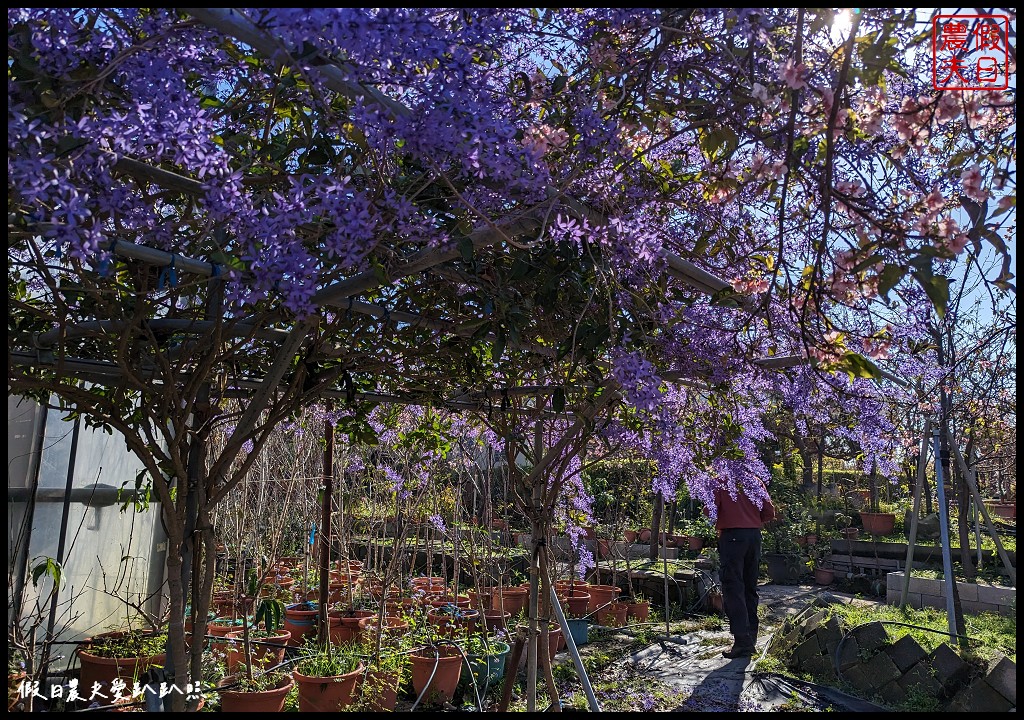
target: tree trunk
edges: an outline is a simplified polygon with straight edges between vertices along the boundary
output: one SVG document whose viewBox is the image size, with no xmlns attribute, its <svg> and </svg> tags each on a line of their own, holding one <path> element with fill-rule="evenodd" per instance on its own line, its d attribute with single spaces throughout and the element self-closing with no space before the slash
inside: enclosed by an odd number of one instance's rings
<svg viewBox="0 0 1024 720">
<path fill-rule="evenodd" d="M 664 496 L 659 492 L 656 496 L 652 515 L 649 559 L 654 560 L 658 559 L 659 554 L 661 530 L 664 508 Z"/>
<path fill-rule="evenodd" d="M 182 582 L 182 562 L 181 551 L 183 535 L 173 506 L 165 506 L 161 502 L 161 512 L 163 512 L 167 534 L 167 559 L 166 564 L 168 577 L 169 609 L 168 643 L 173 659 L 173 666 L 167 680 L 181 690 L 181 693 L 175 692 L 170 693 L 171 706 L 170 712 L 185 712 L 185 700 L 184 691 L 189 682 L 189 669 L 188 655 L 185 648 L 184 617 L 184 588 Z"/>
</svg>

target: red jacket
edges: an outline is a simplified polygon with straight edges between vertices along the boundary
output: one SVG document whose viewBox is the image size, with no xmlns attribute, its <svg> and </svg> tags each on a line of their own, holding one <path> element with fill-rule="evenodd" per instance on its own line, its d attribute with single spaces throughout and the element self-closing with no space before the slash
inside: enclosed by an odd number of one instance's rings
<svg viewBox="0 0 1024 720">
<path fill-rule="evenodd" d="M 715 491 L 715 502 L 718 510 L 716 524 L 716 528 L 720 534 L 724 529 L 735 528 L 750 528 L 761 529 L 764 524 L 776 519 L 776 510 L 771 500 L 767 497 L 760 511 L 745 494 L 741 485 L 738 489 L 737 497 L 735 501 L 731 498 L 728 489 L 720 488 Z"/>
</svg>

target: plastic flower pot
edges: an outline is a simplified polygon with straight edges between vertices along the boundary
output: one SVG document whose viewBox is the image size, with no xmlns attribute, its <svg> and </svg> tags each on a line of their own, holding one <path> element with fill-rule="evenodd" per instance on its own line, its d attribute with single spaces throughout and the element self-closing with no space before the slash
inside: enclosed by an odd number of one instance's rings
<svg viewBox="0 0 1024 720">
<path fill-rule="evenodd" d="M 571 637 L 577 647 L 587 644 L 589 641 L 589 624 L 587 620 L 581 618 L 579 619 L 567 619 L 566 623 Z"/>
<path fill-rule="evenodd" d="M 865 532 L 873 536 L 883 536 L 892 534 L 895 526 L 895 513 L 877 513 L 861 511 L 860 516 Z"/>
<path fill-rule="evenodd" d="M 619 596 L 622 591 L 618 586 L 606 585 L 592 585 L 587 589 L 591 597 L 588 606 L 588 613 L 592 613 L 602 606 L 610 602 Z"/>
<path fill-rule="evenodd" d="M 384 638 L 393 638 L 404 634 L 409 631 L 410 626 L 408 622 L 399 617 L 393 616 L 385 616 L 383 630 L 380 629 L 378 617 L 361 618 L 359 625 L 363 636 L 375 641 L 379 631 Z"/>
<path fill-rule="evenodd" d="M 471 691 L 471 685 L 475 682 L 477 691 L 482 697 L 487 689 L 493 689 L 497 682 L 504 676 L 506 660 L 511 648 L 506 642 L 494 641 L 490 644 L 490 654 L 467 654 L 460 679 L 459 685 Z"/>
<path fill-rule="evenodd" d="M 133 681 L 143 674 L 153 665 L 162 666 L 167 658 L 164 653 L 142 656 L 105 657 L 94 653 L 89 641 L 99 641 L 105 638 L 115 639 L 125 637 L 129 633 L 121 631 L 101 633 L 93 638 L 87 638 L 85 643 L 78 646 L 77 652 L 80 669 L 79 681 L 82 688 L 91 690 L 93 683 L 99 683 L 99 691 L 104 694 L 110 694 L 110 683 L 116 679 L 126 680 L 130 688 Z"/>
<path fill-rule="evenodd" d="M 591 599 L 591 594 L 583 590 L 574 589 L 572 590 L 566 590 L 560 595 L 560 599 L 565 607 L 568 615 L 574 617 L 581 617 L 587 614 Z"/>
<path fill-rule="evenodd" d="M 499 590 L 495 588 L 492 598 L 491 609 L 502 610 L 509 613 L 514 617 L 525 609 L 529 595 L 529 590 L 521 587 L 506 587 Z"/>
<path fill-rule="evenodd" d="M 508 626 L 508 622 L 511 618 L 511 613 L 506 611 L 504 613 L 498 610 L 484 610 L 484 621 L 485 627 L 488 632 L 493 632 L 497 630 L 507 630 Z"/>
<path fill-rule="evenodd" d="M 275 687 L 261 691 L 220 690 L 221 712 L 244 712 L 251 713 L 274 712 L 282 712 L 288 694 L 294 685 L 294 680 L 286 674 L 282 674 Z M 221 686 L 227 686 L 236 682 L 237 676 L 227 676 L 221 680 Z"/>
<path fill-rule="evenodd" d="M 830 585 L 834 580 L 835 572 L 833 568 L 815 567 L 814 572 L 815 583 L 822 585 Z"/>
<path fill-rule="evenodd" d="M 614 601 L 597 612 L 597 618 L 598 624 L 610 627 L 620 627 L 626 625 L 628 614 L 628 604 L 624 602 Z"/>
<path fill-rule="evenodd" d="M 452 701 L 462 672 L 463 662 L 462 654 L 458 650 L 448 647 L 427 647 L 413 651 L 410 655 L 412 681 L 417 697 L 422 697 L 424 702 L 428 704 Z"/>
<path fill-rule="evenodd" d="M 282 630 L 267 636 L 255 637 L 259 642 L 250 644 L 252 665 L 264 668 L 274 667 L 281 664 L 284 660 L 286 648 L 291 638 L 290 632 Z M 229 673 L 236 673 L 243 667 L 244 649 L 243 638 L 244 634 L 242 630 L 235 630 L 224 637 L 237 641 L 227 644 L 226 666 Z M 281 647 L 276 647 L 262 643 L 273 643 Z"/>
<path fill-rule="evenodd" d="M 650 602 L 645 600 L 627 603 L 627 621 L 636 622 L 647 622 L 650 610 Z"/>
<path fill-rule="evenodd" d="M 549 659 L 554 660 L 555 656 L 564 646 L 564 640 L 561 629 L 557 627 L 549 627 Z"/>
<path fill-rule="evenodd" d="M 317 618 L 319 610 L 317 603 L 305 602 L 286 606 L 284 616 L 284 629 L 291 633 L 291 639 L 290 644 L 294 646 L 300 645 L 305 637 L 316 632 Z"/>
<path fill-rule="evenodd" d="M 340 644 L 359 641 L 361 635 L 360 622 L 363 618 L 373 617 L 377 614 L 371 610 L 357 610 L 350 609 L 339 611 L 333 611 L 328 613 L 330 624 L 329 632 L 331 641 Z"/>
<path fill-rule="evenodd" d="M 363 697 L 367 701 L 370 712 L 393 712 L 397 704 L 398 688 L 400 681 L 400 673 L 392 671 L 371 670 L 366 673 L 362 687 Z"/>
<path fill-rule="evenodd" d="M 353 703 L 356 698 L 358 685 L 366 668 L 361 662 L 356 669 L 348 673 L 332 676 L 306 676 L 298 670 L 293 670 L 292 674 L 298 686 L 299 712 L 329 712 L 336 711 Z"/>
</svg>

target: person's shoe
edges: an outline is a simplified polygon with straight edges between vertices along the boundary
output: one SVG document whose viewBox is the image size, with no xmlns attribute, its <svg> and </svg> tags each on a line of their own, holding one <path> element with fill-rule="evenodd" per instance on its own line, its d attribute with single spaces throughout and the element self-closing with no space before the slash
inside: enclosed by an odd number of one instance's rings
<svg viewBox="0 0 1024 720">
<path fill-rule="evenodd" d="M 755 647 L 752 645 L 738 645 L 734 644 L 731 648 L 723 653 L 723 657 L 731 659 L 745 657 L 751 657 L 755 652 Z"/>
</svg>

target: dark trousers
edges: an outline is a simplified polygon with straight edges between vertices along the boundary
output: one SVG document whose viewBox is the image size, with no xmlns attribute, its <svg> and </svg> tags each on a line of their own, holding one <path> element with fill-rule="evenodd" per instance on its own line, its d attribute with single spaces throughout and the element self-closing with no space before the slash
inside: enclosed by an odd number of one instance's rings
<svg viewBox="0 0 1024 720">
<path fill-rule="evenodd" d="M 756 528 L 735 528 L 723 530 L 719 540 L 720 574 L 724 608 L 736 645 L 754 646 L 758 633 L 758 621 L 757 612 L 759 600 L 757 589 L 761 555 L 761 530 Z"/>
</svg>

